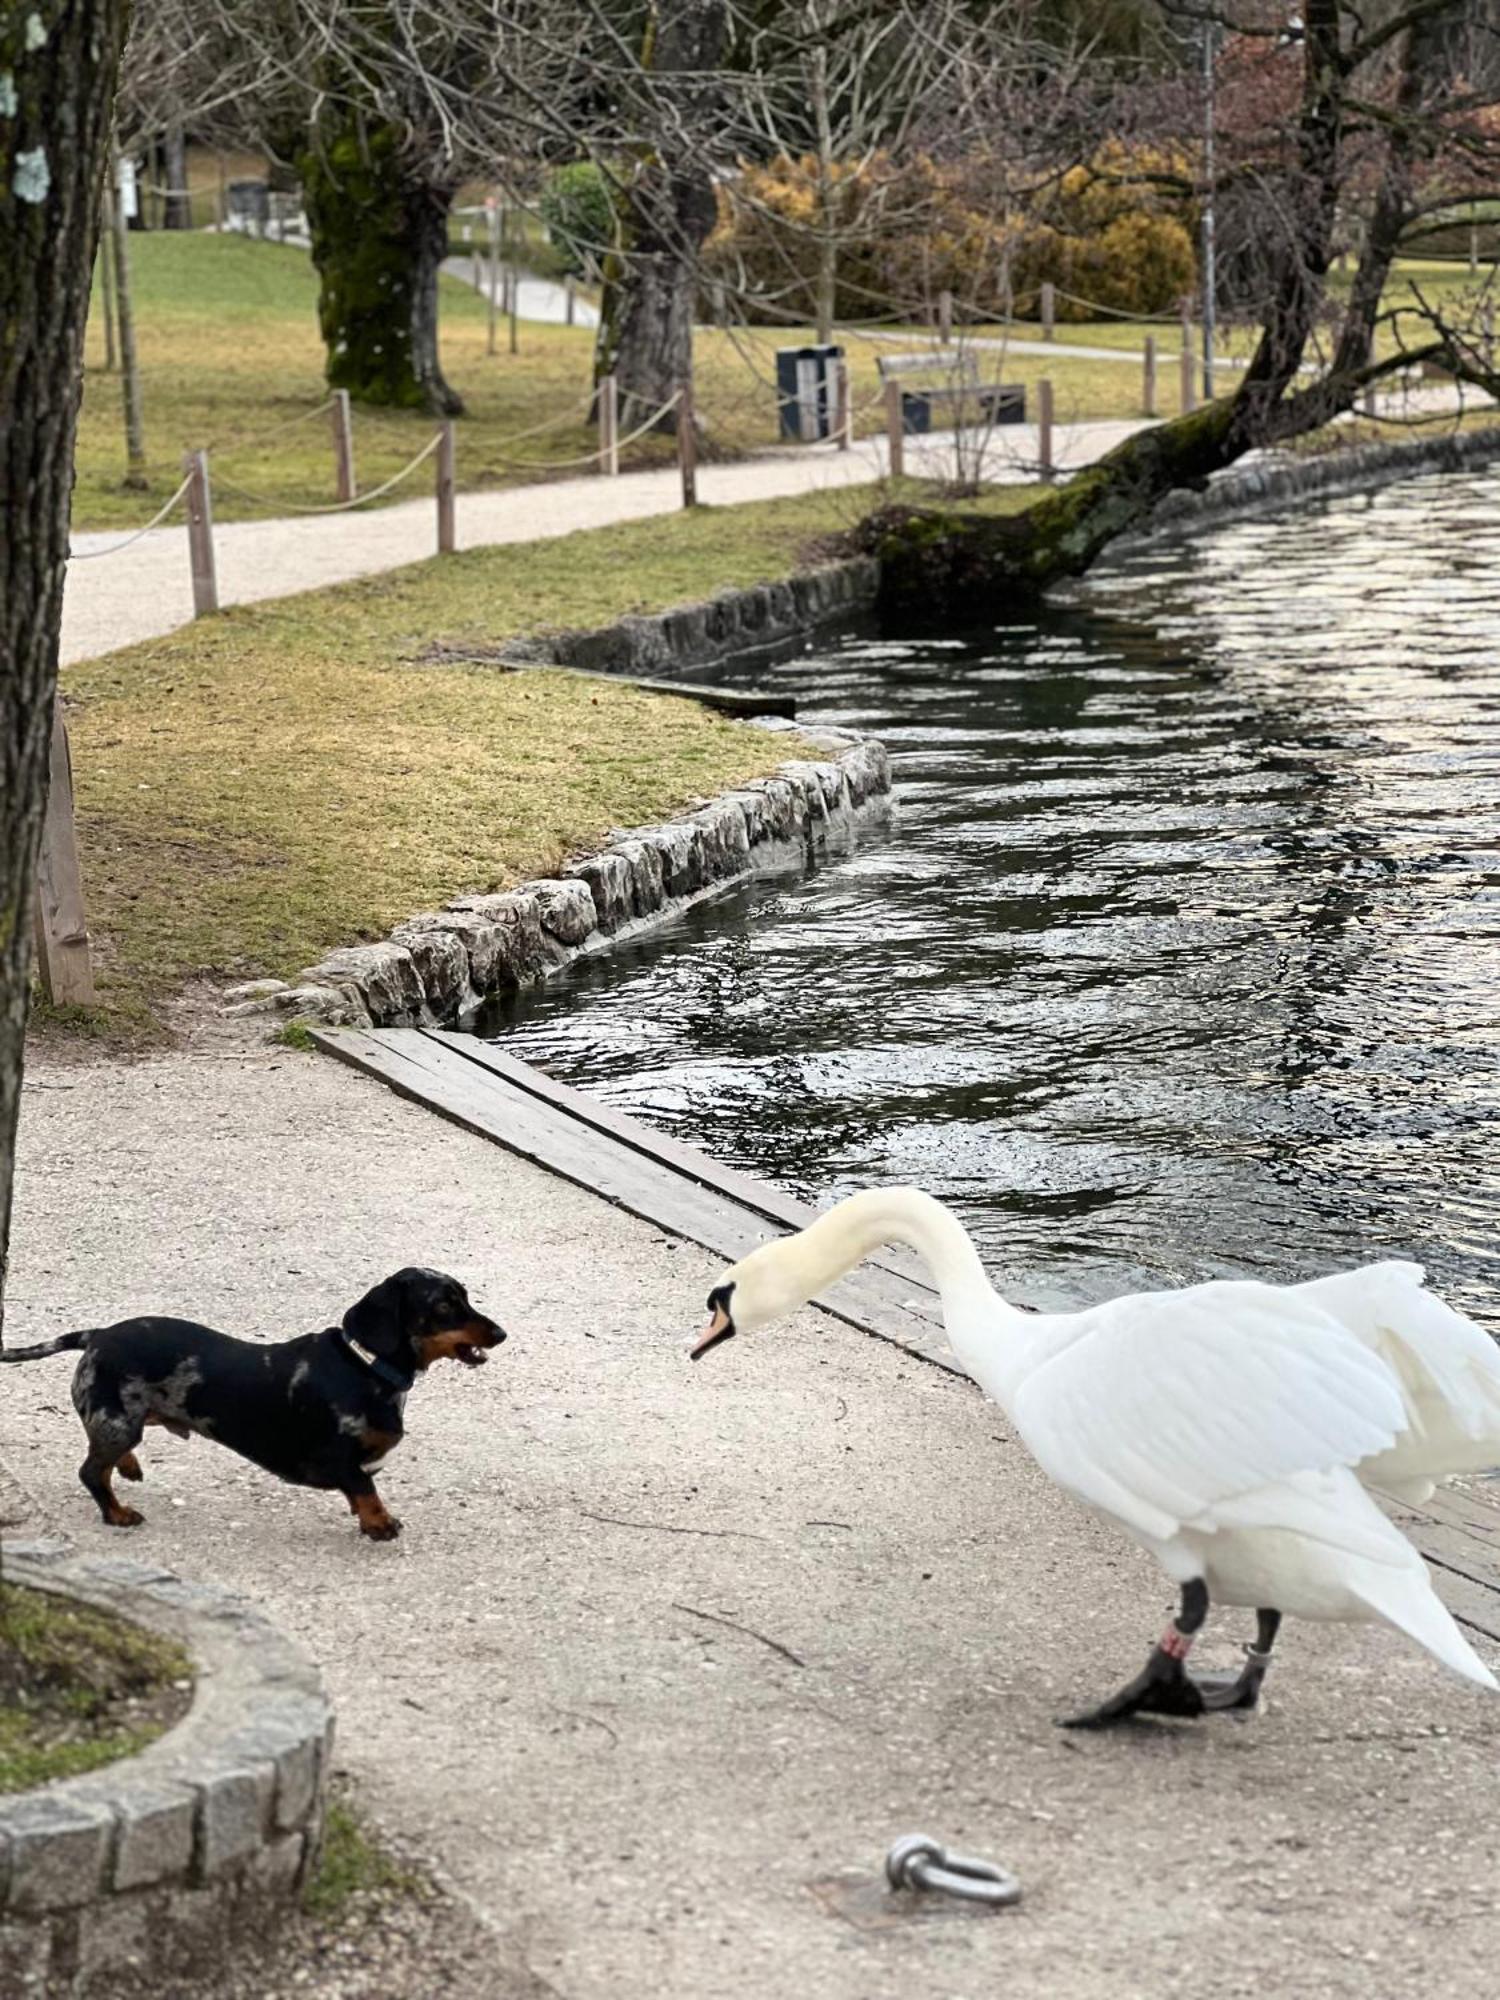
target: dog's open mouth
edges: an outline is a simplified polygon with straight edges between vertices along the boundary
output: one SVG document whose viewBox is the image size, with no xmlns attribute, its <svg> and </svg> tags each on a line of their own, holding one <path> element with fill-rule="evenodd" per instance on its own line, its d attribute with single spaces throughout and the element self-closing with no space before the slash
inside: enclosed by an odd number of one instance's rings
<svg viewBox="0 0 1500 2000">
<path fill-rule="evenodd" d="M 454 1356 L 468 1368 L 477 1368 L 486 1365 L 488 1358 L 487 1352 L 477 1345 L 461 1344 L 453 1350 Z"/>
</svg>

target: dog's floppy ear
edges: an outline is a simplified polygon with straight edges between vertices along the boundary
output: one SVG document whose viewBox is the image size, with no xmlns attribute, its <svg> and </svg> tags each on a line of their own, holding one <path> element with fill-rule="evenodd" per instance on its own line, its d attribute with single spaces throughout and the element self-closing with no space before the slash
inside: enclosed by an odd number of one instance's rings
<svg viewBox="0 0 1500 2000">
<path fill-rule="evenodd" d="M 398 1355 L 406 1342 L 405 1319 L 406 1290 L 401 1274 L 387 1278 L 370 1290 L 344 1313 L 341 1324 L 350 1337 L 374 1354 L 387 1357 Z"/>
</svg>

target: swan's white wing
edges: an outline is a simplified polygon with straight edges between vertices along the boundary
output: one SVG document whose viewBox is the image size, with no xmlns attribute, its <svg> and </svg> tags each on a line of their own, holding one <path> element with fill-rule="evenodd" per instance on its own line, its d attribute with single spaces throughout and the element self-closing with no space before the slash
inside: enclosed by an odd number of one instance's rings
<svg viewBox="0 0 1500 2000">
<path fill-rule="evenodd" d="M 1389 1448 L 1408 1421 L 1399 1385 L 1380 1357 L 1315 1304 L 1288 1291 L 1253 1283 L 1231 1282 L 1120 1300 L 1085 1316 L 1078 1337 L 1026 1377 L 1012 1403 L 1017 1428 L 1043 1467 L 1057 1482 L 1147 1537 L 1167 1541 L 1188 1523 L 1212 1531 L 1217 1507 L 1302 1473 L 1349 1467 Z"/>
<path fill-rule="evenodd" d="M 1408 1426 L 1393 1448 L 1359 1466 L 1361 1480 L 1418 1500 L 1432 1491 L 1432 1483 L 1459 1472 L 1486 1470 L 1500 1463 L 1500 1346 L 1483 1331 L 1425 1288 L 1423 1271 L 1411 1263 L 1387 1262 L 1297 1286 L 1297 1294 L 1325 1310 L 1382 1358 L 1397 1377 L 1407 1409 Z"/>
</svg>

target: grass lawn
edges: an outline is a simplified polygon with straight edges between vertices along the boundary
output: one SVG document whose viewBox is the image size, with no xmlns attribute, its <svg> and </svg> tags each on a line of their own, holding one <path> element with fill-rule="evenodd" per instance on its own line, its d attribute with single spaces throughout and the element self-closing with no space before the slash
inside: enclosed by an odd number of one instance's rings
<svg viewBox="0 0 1500 2000">
<path fill-rule="evenodd" d="M 660 819 L 690 800 L 771 770 L 787 753 L 785 741 L 682 700 L 559 673 L 502 671 L 463 659 L 463 651 L 552 626 L 588 626 L 790 573 L 812 540 L 849 527 L 872 503 L 873 489 L 850 489 L 727 509 L 702 509 L 537 543 L 478 550 L 196 622 L 170 636 L 64 670 L 88 911 L 97 946 L 104 1032 L 150 1034 L 153 1004 L 198 974 L 223 980 L 297 972 L 335 944 L 381 936 L 406 916 L 465 892 L 504 888 L 598 842 L 611 827 Z M 998 489 L 989 505 L 1025 505 L 1029 488 Z"/>
<path fill-rule="evenodd" d="M 149 486 L 147 492 L 125 490 L 120 378 L 104 371 L 103 315 L 97 306 L 89 329 L 73 520 L 79 529 L 129 526 L 144 521 L 178 484 L 185 449 L 211 447 L 215 513 L 222 519 L 248 518 L 333 501 L 333 460 L 327 416 L 310 416 L 326 398 L 316 315 L 317 279 L 305 251 L 243 236 L 152 232 L 131 236 L 132 274 L 142 375 Z M 584 418 L 591 375 L 592 331 L 522 322 L 517 356 L 509 355 L 502 321 L 497 355 L 488 355 L 486 305 L 468 285 L 442 280 L 444 367 L 469 404 L 458 434 L 458 477 L 465 491 L 544 476 L 540 462 L 576 459 L 597 443 Z M 777 443 L 774 350 L 811 339 L 809 328 L 699 333 L 696 352 L 697 400 L 714 454 L 736 455 Z M 1032 384 L 1045 374 L 1054 381 L 1058 422 L 1135 413 L 1141 382 L 1134 368 L 1105 361 L 988 357 L 1003 378 Z M 356 473 L 362 491 L 379 484 L 405 464 L 431 435 L 433 421 L 422 414 L 356 410 Z M 893 345 L 852 338 L 847 342 L 861 434 L 882 427 L 876 356 Z M 673 455 L 671 440 L 647 437 L 625 451 L 626 466 L 658 462 Z M 514 435 L 556 415 L 566 419 L 557 431 L 513 444 Z M 429 468 L 414 476 L 429 487 Z"/>
<path fill-rule="evenodd" d="M 39 1591 L 0 1584 L 0 1794 L 18 1791 L 85 1772 L 141 1749 L 180 1716 L 190 1701 L 192 1670 L 187 1654 L 173 1642 L 97 1610 Z"/>
</svg>

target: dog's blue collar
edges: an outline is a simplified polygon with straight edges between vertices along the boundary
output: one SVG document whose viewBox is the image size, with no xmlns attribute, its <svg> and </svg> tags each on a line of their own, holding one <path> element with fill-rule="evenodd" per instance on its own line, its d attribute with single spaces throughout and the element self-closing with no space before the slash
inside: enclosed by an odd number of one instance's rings
<svg viewBox="0 0 1500 2000">
<path fill-rule="evenodd" d="M 341 1326 L 332 1330 L 352 1355 L 379 1379 L 403 1394 L 412 1387 L 415 1375 L 406 1375 L 376 1355 L 360 1343 Z"/>
</svg>

